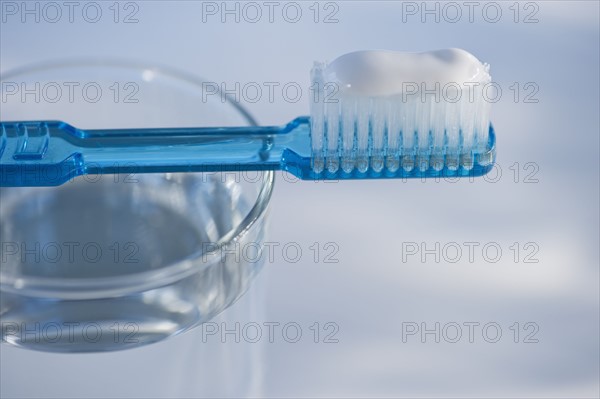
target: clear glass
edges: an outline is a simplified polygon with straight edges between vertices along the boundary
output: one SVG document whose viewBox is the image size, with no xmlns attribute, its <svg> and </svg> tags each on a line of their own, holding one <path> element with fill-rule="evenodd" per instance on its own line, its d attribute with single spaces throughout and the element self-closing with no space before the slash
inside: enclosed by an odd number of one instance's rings
<svg viewBox="0 0 600 399">
<path fill-rule="evenodd" d="M 178 334 L 212 318 L 240 298 L 261 268 L 261 257 L 240 256 L 239 252 L 249 246 L 260 252 L 264 240 L 266 212 L 274 181 L 273 172 L 231 173 L 119 174 L 82 176 L 59 187 L 0 188 L 0 232 L 1 236 L 0 299 L 3 342 L 31 349 L 55 352 L 87 352 L 110 351 L 142 346 Z M 58 119 L 84 129 L 250 125 L 254 121 L 240 106 L 213 96 L 203 96 L 201 79 L 165 68 L 150 68 L 118 61 L 79 61 L 42 65 L 3 75 L 2 109 L 0 120 L 25 120 Z"/>
</svg>

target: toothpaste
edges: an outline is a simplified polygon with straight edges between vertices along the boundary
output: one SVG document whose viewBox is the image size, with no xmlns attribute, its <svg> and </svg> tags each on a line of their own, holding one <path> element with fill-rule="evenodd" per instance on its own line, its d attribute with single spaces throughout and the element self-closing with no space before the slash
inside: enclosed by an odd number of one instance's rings
<svg viewBox="0 0 600 399">
<path fill-rule="evenodd" d="M 382 50 L 371 50 L 354 52 L 343 55 L 326 65 L 323 71 L 324 82 L 336 84 L 342 93 L 360 96 L 368 96 L 375 97 L 399 95 L 417 87 L 421 90 L 430 90 L 438 87 L 457 86 L 462 89 L 470 87 L 476 84 L 490 83 L 489 65 L 481 63 L 477 58 L 465 50 L 453 48 L 440 50 L 416 53 L 401 52 Z"/>
</svg>

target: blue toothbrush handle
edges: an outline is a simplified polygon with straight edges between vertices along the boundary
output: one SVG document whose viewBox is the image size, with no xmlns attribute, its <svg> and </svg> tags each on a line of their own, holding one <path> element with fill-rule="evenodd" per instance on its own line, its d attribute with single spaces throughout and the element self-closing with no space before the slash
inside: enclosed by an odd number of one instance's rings
<svg viewBox="0 0 600 399">
<path fill-rule="evenodd" d="M 57 186 L 77 176 L 86 174 L 245 171 L 285 170 L 304 180 L 320 180 L 387 178 L 472 177 L 483 175 L 492 169 L 495 159 L 495 133 L 490 124 L 488 141 L 482 150 L 470 150 L 460 156 L 461 167 L 447 167 L 452 159 L 457 166 L 458 153 L 444 154 L 446 166 L 437 169 L 430 166 L 429 157 L 440 157 L 437 153 L 417 153 L 411 148 L 386 155 L 397 165 L 400 159 L 408 158 L 407 167 L 361 172 L 355 167 L 349 174 L 336 167 L 333 171 L 323 166 L 339 163 L 341 154 L 330 154 L 320 150 L 312 151 L 310 117 L 300 117 L 283 126 L 257 127 L 118 129 L 110 130 L 81 130 L 61 121 L 11 122 L 0 122 L 0 186 Z M 415 167 L 416 161 L 423 158 L 427 161 L 425 168 Z M 356 154 L 350 154 L 350 161 L 356 162 Z"/>
<path fill-rule="evenodd" d="M 0 122 L 0 186 L 57 186 L 81 174 L 196 172 L 223 171 L 287 170 L 301 177 L 303 169 L 310 169 L 310 134 L 308 117 L 300 117 L 284 126 L 258 127 L 122 129 L 108 130 L 81 130 L 60 121 L 10 122 Z"/>
</svg>

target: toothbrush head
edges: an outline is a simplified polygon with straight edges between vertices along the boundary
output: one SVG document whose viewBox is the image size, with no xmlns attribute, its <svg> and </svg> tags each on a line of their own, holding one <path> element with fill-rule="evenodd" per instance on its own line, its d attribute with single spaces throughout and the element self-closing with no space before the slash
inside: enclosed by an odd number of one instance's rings
<svg viewBox="0 0 600 399">
<path fill-rule="evenodd" d="M 355 52 L 344 55 L 329 63 L 316 63 L 312 69 L 311 134 L 312 170 L 314 174 L 345 177 L 365 177 L 372 175 L 387 177 L 453 176 L 482 175 L 492 168 L 495 157 L 495 137 L 490 122 L 490 108 L 493 89 L 488 64 L 483 64 L 471 54 L 461 49 L 448 49 L 419 53 L 406 53 L 380 50 Z"/>
</svg>

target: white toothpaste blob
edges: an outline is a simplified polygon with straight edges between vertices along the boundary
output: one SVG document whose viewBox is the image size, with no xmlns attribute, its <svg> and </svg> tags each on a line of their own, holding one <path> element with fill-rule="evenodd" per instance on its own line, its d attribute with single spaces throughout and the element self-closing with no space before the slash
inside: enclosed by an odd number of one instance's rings
<svg viewBox="0 0 600 399">
<path fill-rule="evenodd" d="M 311 140 L 313 169 L 317 174 L 324 170 L 334 174 L 340 169 L 347 173 L 369 171 L 395 173 L 400 169 L 406 173 L 448 170 L 452 172 L 461 170 L 464 175 L 477 164 L 485 166 L 490 159 L 476 155 L 484 153 L 488 146 L 491 104 L 495 98 L 495 88 L 489 74 L 489 67 L 467 51 L 458 48 L 416 53 L 409 53 L 381 50 L 359 51 L 343 55 L 329 63 L 316 62 L 311 72 L 312 87 L 315 93 L 311 106 Z"/>
<path fill-rule="evenodd" d="M 466 87 L 464 83 L 490 83 L 489 66 L 480 62 L 475 56 L 462 49 L 453 48 L 426 52 L 413 53 L 382 50 L 372 50 L 352 52 L 341 56 L 328 64 L 324 71 L 324 81 L 328 83 L 335 83 L 339 89 L 349 94 L 354 94 L 364 96 L 386 96 L 400 94 L 408 90 L 414 91 L 415 87 L 433 89 L 438 82 L 441 87 L 448 85 L 457 85 L 462 88 Z"/>
</svg>

